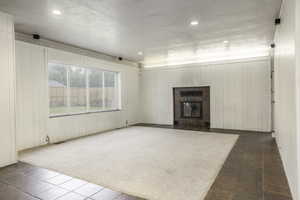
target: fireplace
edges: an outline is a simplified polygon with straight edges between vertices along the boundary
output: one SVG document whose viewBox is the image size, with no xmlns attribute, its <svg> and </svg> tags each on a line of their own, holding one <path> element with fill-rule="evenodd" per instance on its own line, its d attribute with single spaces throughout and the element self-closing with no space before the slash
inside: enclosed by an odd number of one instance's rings
<svg viewBox="0 0 300 200">
<path fill-rule="evenodd" d="M 174 98 L 174 126 L 185 128 L 210 128 L 210 87 L 190 87 L 188 88 L 173 88 Z"/>
</svg>

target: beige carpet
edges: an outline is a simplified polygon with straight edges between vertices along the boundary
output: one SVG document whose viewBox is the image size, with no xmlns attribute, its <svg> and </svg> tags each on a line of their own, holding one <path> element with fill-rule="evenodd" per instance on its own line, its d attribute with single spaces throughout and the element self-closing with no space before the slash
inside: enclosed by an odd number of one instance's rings
<svg viewBox="0 0 300 200">
<path fill-rule="evenodd" d="M 234 135 L 167 129 L 141 127 L 133 127 L 129 128 L 113 131 L 71 141 L 57 145 L 52 145 L 23 152 L 20 155 L 20 160 L 38 166 L 50 169 L 122 192 L 133 195 L 152 200 L 202 200 L 205 196 L 217 175 L 238 137 Z"/>
</svg>

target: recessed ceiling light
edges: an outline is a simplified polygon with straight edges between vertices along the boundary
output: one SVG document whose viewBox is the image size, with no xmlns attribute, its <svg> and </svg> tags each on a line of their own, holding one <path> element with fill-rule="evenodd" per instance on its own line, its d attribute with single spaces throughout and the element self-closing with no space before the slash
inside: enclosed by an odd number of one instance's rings
<svg viewBox="0 0 300 200">
<path fill-rule="evenodd" d="M 51 12 L 55 15 L 61 15 L 63 13 L 59 10 L 54 10 Z"/>
<path fill-rule="evenodd" d="M 195 26 L 199 25 L 199 21 L 195 20 L 193 21 L 191 21 L 190 24 L 191 26 Z"/>
<path fill-rule="evenodd" d="M 225 44 L 228 44 L 229 42 L 230 41 L 226 40 L 222 42 Z"/>
<path fill-rule="evenodd" d="M 137 53 L 139 54 L 138 55 L 142 56 L 143 54 L 143 52 L 141 51 Z"/>
</svg>

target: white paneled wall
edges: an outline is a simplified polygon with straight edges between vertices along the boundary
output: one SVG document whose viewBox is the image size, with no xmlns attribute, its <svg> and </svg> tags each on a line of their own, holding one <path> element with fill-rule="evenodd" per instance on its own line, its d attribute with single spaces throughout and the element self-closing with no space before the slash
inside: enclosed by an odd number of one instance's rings
<svg viewBox="0 0 300 200">
<path fill-rule="evenodd" d="M 52 141 L 59 141 L 75 137 L 83 136 L 89 134 L 111 129 L 123 127 L 126 125 L 126 121 L 127 119 L 129 124 L 133 124 L 138 123 L 139 93 L 139 69 L 135 67 L 110 63 L 84 56 L 81 56 L 52 49 L 49 49 L 48 54 L 48 60 L 54 62 L 58 62 L 66 64 L 73 64 L 109 70 L 120 72 L 121 78 L 121 104 L 122 108 L 121 111 L 99 113 L 66 117 L 51 118 L 48 122 L 48 133 Z"/>
<path fill-rule="evenodd" d="M 144 123 L 165 124 L 173 124 L 173 100 L 172 87 L 186 87 L 211 86 L 211 127 L 215 128 L 260 131 L 271 132 L 271 98 L 270 89 L 271 85 L 270 76 L 270 58 L 265 58 L 260 60 L 244 61 L 233 63 L 216 64 L 196 66 L 188 66 L 171 69 L 162 68 L 158 69 L 146 69 L 142 71 L 141 100 L 142 118 Z"/>
<path fill-rule="evenodd" d="M 296 1 L 296 35 L 295 33 L 296 39 L 296 45 L 295 49 L 296 53 L 296 90 L 297 96 L 296 100 L 297 108 L 297 134 L 297 144 L 296 142 L 297 151 L 296 155 L 297 161 L 297 166 L 296 173 L 292 176 L 297 176 L 296 181 L 297 179 L 297 184 L 298 185 L 292 186 L 296 188 L 296 191 L 294 191 L 295 195 L 294 194 L 295 198 L 300 198 L 300 36 L 300 1 Z"/>
<path fill-rule="evenodd" d="M 300 177 L 299 166 L 298 166 L 300 158 L 299 136 L 297 132 L 297 109 L 296 105 L 300 103 L 296 101 L 296 90 L 299 85 L 296 81 L 296 74 L 298 66 L 296 66 L 296 40 L 295 35 L 300 36 L 296 32 L 296 20 L 300 20 L 296 16 L 296 0 L 287 0 L 283 2 L 280 15 L 281 19 L 281 25 L 276 27 L 275 40 L 275 44 L 276 44 L 274 60 L 275 80 L 275 134 L 276 138 L 289 182 L 292 193 L 295 200 L 300 198 L 299 180 L 296 177 Z"/>
<path fill-rule="evenodd" d="M 0 101 L 0 140 L 0 167 L 11 164 L 16 162 L 15 135 L 15 60 L 14 37 L 14 26 L 12 17 L 4 13 L 0 13 L 0 92 L 1 96 Z"/>
<path fill-rule="evenodd" d="M 46 136 L 49 136 L 51 142 L 57 142 L 102 131 L 123 127 L 126 125 L 126 120 L 130 124 L 138 123 L 139 93 L 139 69 L 136 67 L 113 63 L 89 57 L 26 43 L 17 41 L 16 44 L 17 53 L 16 57 L 17 65 L 18 84 L 17 93 L 18 97 L 17 106 L 18 110 L 17 131 L 18 150 L 20 150 L 44 144 Z M 122 107 L 121 111 L 78 115 L 54 118 L 49 118 L 48 112 L 47 71 L 47 65 L 48 61 L 53 62 L 58 62 L 64 64 L 69 64 L 92 67 L 111 70 L 120 72 L 121 78 L 121 101 Z"/>
<path fill-rule="evenodd" d="M 47 79 L 45 63 L 45 48 L 18 41 L 16 41 L 16 53 L 17 61 L 16 59 L 17 85 L 17 146 L 19 150 L 41 145 L 45 140 L 47 129 L 46 131 L 47 123 L 47 107 L 48 105 L 46 85 L 47 87 Z"/>
</svg>

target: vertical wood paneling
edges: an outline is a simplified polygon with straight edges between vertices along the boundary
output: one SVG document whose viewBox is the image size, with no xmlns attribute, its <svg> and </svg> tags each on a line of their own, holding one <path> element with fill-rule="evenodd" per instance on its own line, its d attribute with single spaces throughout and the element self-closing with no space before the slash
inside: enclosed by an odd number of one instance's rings
<svg viewBox="0 0 300 200">
<path fill-rule="evenodd" d="M 17 42 L 17 56 L 18 92 L 17 90 L 18 100 L 18 117 L 17 124 L 18 130 L 17 132 L 18 150 L 21 150 L 41 145 L 45 142 L 45 137 L 49 136 L 51 142 L 56 142 L 78 137 L 102 131 L 123 127 L 125 126 L 127 121 L 131 124 L 139 122 L 139 68 L 120 64 L 116 64 L 89 57 L 66 52 L 54 49 L 50 49 L 35 45 L 22 42 Z M 121 111 L 97 113 L 55 118 L 49 118 L 48 114 L 47 65 L 48 62 L 56 62 L 64 64 L 92 67 L 121 72 L 121 100 L 122 107 Z"/>
<path fill-rule="evenodd" d="M 38 146 L 45 143 L 47 120 L 47 107 L 48 105 L 46 95 L 47 95 L 46 91 L 47 84 L 46 80 L 45 59 L 45 48 L 27 43 L 16 41 L 16 56 L 18 59 L 16 60 L 17 78 L 17 146 L 19 150 Z"/>
<path fill-rule="evenodd" d="M 300 33 L 296 33 L 296 29 L 299 23 L 299 18 L 295 18 L 298 13 L 295 8 L 300 1 L 294 0 L 290 0 L 286 1 L 283 1 L 280 16 L 282 20 L 280 26 L 276 26 L 275 41 L 276 47 L 274 52 L 275 86 L 275 135 L 283 162 L 293 195 L 293 199 L 300 199 L 300 190 L 299 153 L 299 129 L 297 133 L 297 104 L 300 104 L 296 100 L 297 98 L 296 93 L 298 85 L 296 78 L 296 74 L 300 66 L 296 66 L 297 57 L 296 53 L 298 50 L 295 45 Z"/>
<path fill-rule="evenodd" d="M 257 60 L 223 64 L 219 64 L 206 66 L 192 66 L 170 69 L 154 69 L 148 70 L 146 69 L 142 71 L 141 86 L 141 109 L 143 113 L 142 119 L 144 123 L 165 124 L 173 124 L 172 93 L 172 88 L 176 87 L 211 86 L 211 127 L 215 128 L 245 130 L 262 131 L 269 132 L 271 128 L 270 119 L 271 108 L 270 89 L 270 59 L 263 60 Z"/>
<path fill-rule="evenodd" d="M 244 63 L 240 66 L 242 67 L 241 71 L 242 75 L 241 74 L 242 84 L 242 107 L 241 122 L 241 126 L 243 130 L 247 130 L 249 122 L 248 123 L 247 117 L 248 113 L 247 112 L 247 108 L 249 100 L 248 95 L 251 95 L 249 90 L 247 89 L 249 84 L 248 83 L 248 75 L 247 73 L 248 69 L 246 63 Z"/>
<path fill-rule="evenodd" d="M 0 167 L 11 164 L 16 162 L 15 130 L 15 55 L 14 36 L 13 21 L 12 17 L 4 13 L 0 13 L 0 76 L 0 94 L 1 92 L 0 101 L 0 130 L 1 128 L 0 135 Z"/>
</svg>

